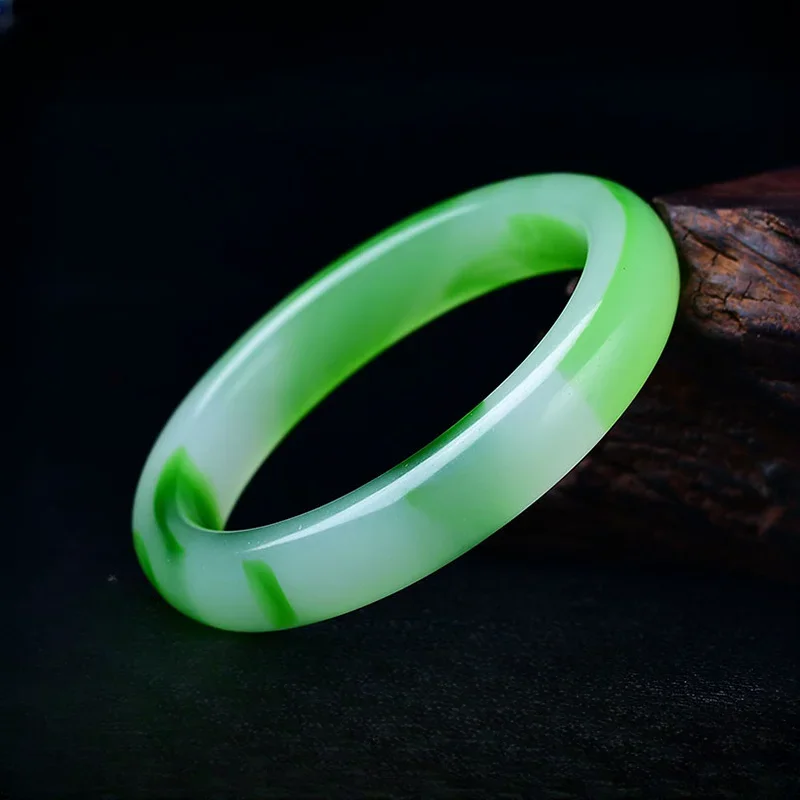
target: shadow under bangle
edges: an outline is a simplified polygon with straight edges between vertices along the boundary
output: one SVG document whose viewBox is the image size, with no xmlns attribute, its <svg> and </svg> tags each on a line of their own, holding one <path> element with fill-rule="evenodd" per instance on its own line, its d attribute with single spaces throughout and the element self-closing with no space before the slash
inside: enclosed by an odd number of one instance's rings
<svg viewBox="0 0 800 800">
<path fill-rule="evenodd" d="M 142 568 L 161 595 L 181 612 L 208 625 L 235 631 L 271 631 L 313 623 L 362 607 L 419 580 L 464 553 L 511 520 L 552 487 L 598 443 L 636 396 L 663 350 L 676 314 L 679 280 L 676 253 L 666 228 L 646 202 L 618 184 L 582 174 L 544 174 L 509 180 L 466 193 L 401 222 L 329 266 L 273 309 L 237 342 L 196 385 L 170 419 L 147 458 L 136 493 L 133 513 L 134 545 Z M 268 454 L 307 413 L 348 376 L 404 336 L 456 306 L 513 281 L 585 266 L 568 304 L 544 338 L 510 376 L 477 407 L 423 450 L 351 493 L 301 515 L 259 528 L 223 532 L 224 524 L 242 491 Z"/>
</svg>

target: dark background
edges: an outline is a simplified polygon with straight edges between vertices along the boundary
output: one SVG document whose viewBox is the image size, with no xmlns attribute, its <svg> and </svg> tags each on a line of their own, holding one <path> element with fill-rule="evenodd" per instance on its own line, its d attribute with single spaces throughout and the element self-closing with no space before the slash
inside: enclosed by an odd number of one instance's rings
<svg viewBox="0 0 800 800">
<path fill-rule="evenodd" d="M 175 405 L 231 341 L 298 283 L 371 234 L 430 203 L 490 181 L 545 170 L 584 171 L 616 179 L 645 197 L 797 163 L 796 78 L 751 50 L 749 61 L 665 62 L 649 39 L 627 60 L 603 60 L 570 37 L 507 26 L 482 37 L 427 30 L 412 42 L 408 14 L 307 10 L 260 23 L 244 14 L 132 15 L 121 25 L 111 12 L 64 7 L 25 19 L 0 42 L 7 269 L 12 349 L 8 380 L 11 518 L 5 534 L 11 547 L 1 579 L 10 599 L 0 670 L 0 797 L 171 798 L 796 797 L 800 788 L 800 651 L 797 588 L 716 575 L 540 560 L 512 561 L 482 547 L 418 585 L 345 618 L 282 634 L 243 637 L 204 628 L 169 609 L 147 584 L 135 561 L 128 528 L 133 489 L 150 446 Z M 299 512 L 349 491 L 424 445 L 489 393 L 528 352 L 564 305 L 567 275 L 502 290 L 446 317 L 401 344 L 349 381 L 291 434 L 247 489 L 230 526 L 258 525 Z"/>
</svg>

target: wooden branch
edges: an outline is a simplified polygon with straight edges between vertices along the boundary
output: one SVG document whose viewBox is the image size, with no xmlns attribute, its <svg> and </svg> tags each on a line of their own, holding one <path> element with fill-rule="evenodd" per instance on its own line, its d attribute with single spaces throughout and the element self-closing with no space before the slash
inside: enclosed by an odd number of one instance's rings
<svg viewBox="0 0 800 800">
<path fill-rule="evenodd" d="M 683 285 L 679 313 L 673 335 L 649 382 L 617 425 L 584 462 L 529 511 L 496 536 L 494 546 L 543 554 L 564 553 L 653 562 L 677 562 L 800 581 L 800 168 L 763 175 L 656 199 L 655 206 L 672 232 L 682 261 Z"/>
</svg>

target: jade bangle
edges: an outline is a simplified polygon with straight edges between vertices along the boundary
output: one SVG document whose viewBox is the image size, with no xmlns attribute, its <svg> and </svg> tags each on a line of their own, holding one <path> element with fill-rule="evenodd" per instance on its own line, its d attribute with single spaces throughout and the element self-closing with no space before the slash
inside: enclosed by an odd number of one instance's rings
<svg viewBox="0 0 800 800">
<path fill-rule="evenodd" d="M 148 457 L 136 492 L 133 515 L 134 545 L 143 571 L 166 600 L 183 613 L 210 626 L 237 631 L 270 631 L 300 626 L 344 614 L 400 590 L 458 557 L 514 518 L 561 479 L 598 443 L 638 393 L 665 346 L 676 312 L 679 284 L 676 254 L 668 232 L 652 209 L 631 191 L 605 180 L 576 174 L 547 174 L 508 180 L 461 195 L 399 223 L 319 273 L 260 320 L 202 378 L 171 417 Z M 513 373 L 477 407 L 427 447 L 355 491 L 315 510 L 264 527 L 223 532 L 225 522 L 249 480 L 284 436 L 336 386 L 386 348 L 444 312 L 513 281 L 581 266 L 585 266 L 573 295 L 550 331 Z"/>
</svg>

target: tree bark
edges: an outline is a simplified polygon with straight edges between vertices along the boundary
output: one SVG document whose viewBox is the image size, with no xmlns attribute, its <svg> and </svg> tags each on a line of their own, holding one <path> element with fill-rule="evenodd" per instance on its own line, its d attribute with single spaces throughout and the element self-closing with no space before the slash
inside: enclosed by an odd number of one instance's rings
<svg viewBox="0 0 800 800">
<path fill-rule="evenodd" d="M 495 538 L 497 547 L 543 555 L 563 554 L 710 567 L 800 582 L 800 168 L 761 175 L 656 199 L 653 204 L 672 232 L 681 261 L 682 291 L 677 321 L 667 348 L 643 390 L 613 430 L 571 474 Z"/>
</svg>

